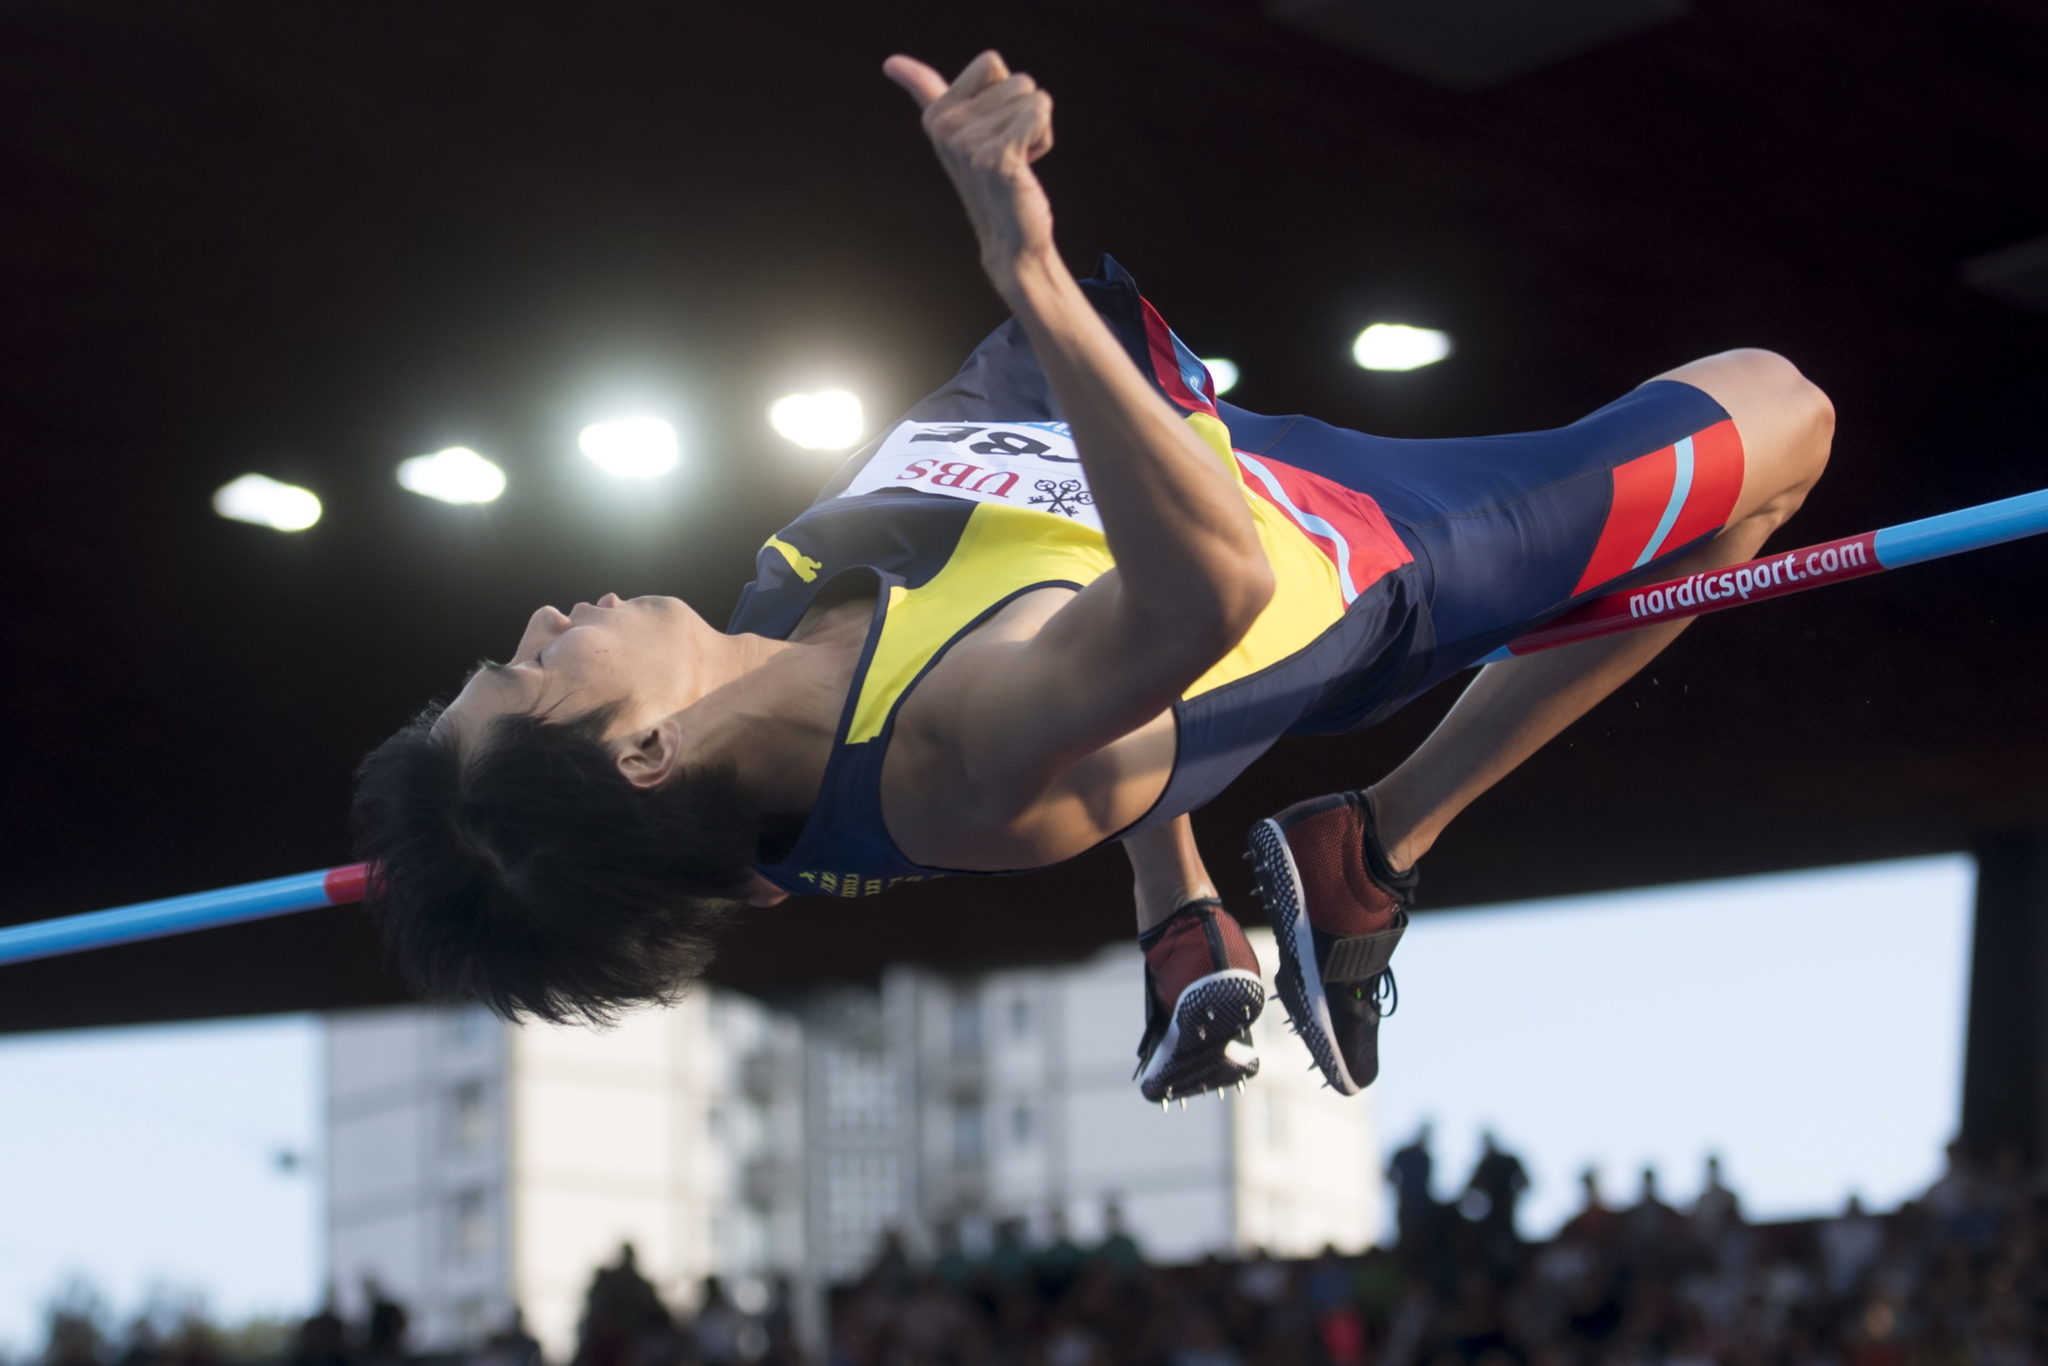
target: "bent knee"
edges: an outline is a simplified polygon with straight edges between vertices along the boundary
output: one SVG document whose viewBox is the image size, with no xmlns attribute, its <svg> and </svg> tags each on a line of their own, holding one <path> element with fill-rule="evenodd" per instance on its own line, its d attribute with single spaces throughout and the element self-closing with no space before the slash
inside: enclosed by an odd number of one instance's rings
<svg viewBox="0 0 2048 1366">
<path fill-rule="evenodd" d="M 1833 405 L 1825 391 L 1800 371 L 1793 362 L 1779 353 L 1761 348 L 1743 348 L 1728 353 L 1745 372 L 1745 380 L 1784 414 L 1792 425 L 1803 427 L 1824 446 L 1834 427 L 1835 413 Z"/>
<path fill-rule="evenodd" d="M 1795 510 L 1826 469 L 1835 425 L 1835 410 L 1827 394 L 1782 354 L 1762 348 L 1740 348 L 1692 361 L 1658 377 L 1682 380 L 1709 393 L 1729 414 L 1743 443 L 1747 475 L 1743 501 L 1759 511 L 1767 506 L 1779 522 Z"/>
</svg>

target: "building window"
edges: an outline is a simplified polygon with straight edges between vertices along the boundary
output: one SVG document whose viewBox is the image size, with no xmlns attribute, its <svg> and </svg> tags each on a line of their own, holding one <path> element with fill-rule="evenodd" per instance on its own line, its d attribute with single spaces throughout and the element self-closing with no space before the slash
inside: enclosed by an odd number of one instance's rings
<svg viewBox="0 0 2048 1366">
<path fill-rule="evenodd" d="M 472 1260 L 482 1257 L 489 1249 L 490 1235 L 486 1196 L 482 1190 L 468 1190 L 458 1194 L 452 1203 L 450 1233 L 451 1253 L 458 1260 Z"/>
<path fill-rule="evenodd" d="M 827 1159 L 826 1214 L 826 1236 L 835 1242 L 858 1249 L 858 1257 L 863 1260 L 870 1255 L 875 1235 L 883 1228 L 901 1220 L 904 1212 L 896 1160 L 888 1154 L 841 1154 Z"/>
<path fill-rule="evenodd" d="M 491 1118 L 485 1085 L 478 1080 L 459 1084 L 450 1095 L 449 1144 L 452 1151 L 459 1153 L 475 1153 L 483 1151 L 488 1144 L 491 1131 Z"/>
<path fill-rule="evenodd" d="M 1029 1036 L 1032 1028 L 1032 1003 L 1027 997 L 1020 995 L 1012 998 L 1009 1011 L 1010 1031 L 1013 1037 L 1021 1039 Z"/>
<path fill-rule="evenodd" d="M 986 1153 L 986 1138 L 983 1109 L 978 1103 L 960 1103 L 954 1107 L 952 1127 L 953 1133 L 953 1150 L 956 1160 L 980 1160 Z"/>
<path fill-rule="evenodd" d="M 893 1078 L 885 1067 L 862 1055 L 840 1052 L 831 1068 L 825 1070 L 823 1083 L 827 1124 L 836 1132 L 854 1132 L 891 1128 L 895 1117 Z"/>
<path fill-rule="evenodd" d="M 466 1050 L 480 1044 L 486 1038 L 488 1021 L 492 1018 L 487 1008 L 479 1006 L 458 1006 L 447 1009 L 444 1014 L 443 1031 L 447 1046 L 455 1050 Z"/>
<path fill-rule="evenodd" d="M 973 991 L 963 988 L 953 999 L 951 1016 L 953 1053 L 957 1056 L 971 1056 L 980 1052 L 983 1046 L 983 1035 L 981 1002 Z"/>
<path fill-rule="evenodd" d="M 1035 1113 L 1029 1106 L 1019 1105 L 1012 1109 L 1010 1118 L 1011 1139 L 1016 1146 L 1028 1146 L 1033 1139 L 1035 1128 Z"/>
</svg>

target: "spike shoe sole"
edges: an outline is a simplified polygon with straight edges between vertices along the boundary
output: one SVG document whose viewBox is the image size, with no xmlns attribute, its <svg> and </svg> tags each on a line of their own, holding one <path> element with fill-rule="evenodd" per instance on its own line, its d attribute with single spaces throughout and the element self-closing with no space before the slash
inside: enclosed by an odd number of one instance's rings
<svg viewBox="0 0 2048 1366">
<path fill-rule="evenodd" d="M 1166 1031 L 1142 1067 L 1138 1079 L 1144 1099 L 1161 1103 L 1237 1086 L 1259 1072 L 1259 1057 L 1246 1032 L 1265 1004 L 1265 987 L 1257 973 L 1232 967 L 1208 974 L 1189 984 L 1177 998 Z"/>
</svg>

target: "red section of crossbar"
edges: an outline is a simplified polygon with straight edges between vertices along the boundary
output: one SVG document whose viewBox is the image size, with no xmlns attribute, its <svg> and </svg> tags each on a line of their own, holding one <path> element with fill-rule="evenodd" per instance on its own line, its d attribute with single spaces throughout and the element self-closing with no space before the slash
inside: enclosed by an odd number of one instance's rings
<svg viewBox="0 0 2048 1366">
<path fill-rule="evenodd" d="M 1516 656 L 1668 621 L 1691 617 L 1882 572 L 1874 547 L 1875 531 L 1778 554 L 1679 579 L 1645 585 L 1598 598 L 1509 643 L 1506 649 Z"/>
<path fill-rule="evenodd" d="M 324 879 L 324 891 L 329 904 L 338 905 L 362 901 L 366 897 L 368 880 L 368 866 L 365 862 L 327 870 Z"/>
</svg>

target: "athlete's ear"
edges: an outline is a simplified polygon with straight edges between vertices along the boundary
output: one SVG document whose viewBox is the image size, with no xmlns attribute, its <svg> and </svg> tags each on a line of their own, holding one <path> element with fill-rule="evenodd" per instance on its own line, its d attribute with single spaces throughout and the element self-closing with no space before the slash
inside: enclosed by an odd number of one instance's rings
<svg viewBox="0 0 2048 1366">
<path fill-rule="evenodd" d="M 619 739 L 614 744 L 619 771 L 638 790 L 651 791 L 665 786 L 680 770 L 683 758 L 681 727 L 677 717 L 671 716 Z"/>
</svg>

